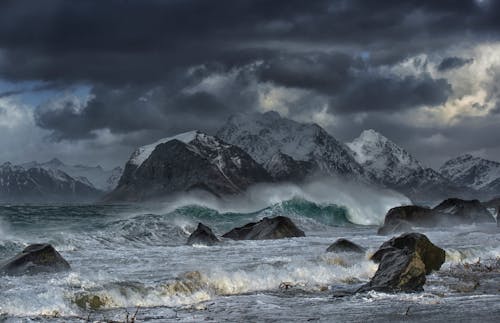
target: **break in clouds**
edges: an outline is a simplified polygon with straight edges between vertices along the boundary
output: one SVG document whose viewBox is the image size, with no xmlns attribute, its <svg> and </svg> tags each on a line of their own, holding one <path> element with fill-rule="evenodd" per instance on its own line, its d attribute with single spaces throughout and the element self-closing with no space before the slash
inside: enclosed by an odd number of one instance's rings
<svg viewBox="0 0 500 323">
<path fill-rule="evenodd" d="M 364 129 L 374 128 L 433 166 L 450 157 L 468 152 L 499 160 L 500 148 L 497 138 L 500 113 L 500 4 L 495 0 L 443 1 L 191 1 L 55 1 L 7 1 L 0 2 L 0 119 L 2 159 L 18 162 L 56 157 L 69 160 L 121 165 L 135 146 L 182 131 L 198 129 L 213 133 L 228 116 L 238 112 L 274 110 L 293 119 L 319 123 L 340 140 L 350 140 Z"/>
</svg>

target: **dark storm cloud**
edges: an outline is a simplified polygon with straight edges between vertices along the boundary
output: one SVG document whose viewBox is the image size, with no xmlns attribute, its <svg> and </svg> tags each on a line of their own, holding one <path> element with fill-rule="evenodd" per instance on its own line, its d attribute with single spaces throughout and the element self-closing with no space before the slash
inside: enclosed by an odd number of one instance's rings
<svg viewBox="0 0 500 323">
<path fill-rule="evenodd" d="M 0 61 L 0 73 L 3 77 L 15 80 L 33 79 L 98 82 L 120 84 L 155 82 L 163 79 L 164 75 L 177 68 L 214 61 L 231 66 L 275 56 L 281 51 L 268 48 L 271 42 L 291 42 L 303 47 L 309 43 L 360 48 L 371 52 L 373 63 L 387 63 L 397 61 L 411 53 L 431 46 L 438 47 L 449 44 L 450 39 L 466 37 L 464 33 L 488 36 L 497 33 L 500 26 L 499 3 L 491 0 L 487 6 L 479 7 L 475 1 L 324 1 L 279 0 L 275 1 L 253 0 L 230 1 L 176 0 L 169 1 L 147 0 L 136 1 L 114 0 L 107 1 L 85 0 L 68 1 L 58 0 L 34 1 L 24 0 L 5 0 L 0 3 L 0 46 L 3 50 Z"/>
<path fill-rule="evenodd" d="M 66 97 L 41 104 L 35 111 L 35 121 L 38 126 L 51 131 L 54 140 L 93 138 L 98 130 L 107 129 L 116 134 L 147 132 L 149 137 L 197 128 L 208 131 L 214 130 L 227 115 L 237 111 L 257 109 L 259 102 L 255 87 L 263 83 L 292 89 L 307 90 L 307 98 L 290 108 L 290 115 L 305 115 L 305 110 L 323 100 L 330 102 L 330 112 L 347 119 L 359 112 L 371 113 L 382 119 L 392 112 L 425 106 L 437 106 L 445 102 L 453 90 L 446 78 L 433 78 L 427 72 L 428 61 L 415 62 L 416 74 L 407 76 L 384 72 L 406 59 L 422 54 L 439 57 L 454 44 L 487 42 L 500 39 L 500 2 L 467 0 L 408 0 L 402 1 L 320 0 L 314 1 L 292 0 L 222 0 L 216 1 L 194 0 L 76 0 L 72 1 L 56 0 L 2 0 L 0 4 L 0 78 L 9 81 L 41 81 L 69 86 L 83 84 L 91 87 L 92 98 L 84 105 Z M 213 75 L 225 75 L 235 73 L 234 79 L 214 90 L 196 86 Z M 466 58 L 452 56 L 444 59 L 439 69 L 443 71 L 469 63 Z M 394 126 L 396 136 L 408 131 Z M 17 94 L 4 92 L 3 96 Z"/>
<path fill-rule="evenodd" d="M 450 57 L 445 57 L 438 66 L 437 69 L 441 72 L 459 68 L 465 65 L 473 63 L 473 59 L 471 58 Z"/>
</svg>

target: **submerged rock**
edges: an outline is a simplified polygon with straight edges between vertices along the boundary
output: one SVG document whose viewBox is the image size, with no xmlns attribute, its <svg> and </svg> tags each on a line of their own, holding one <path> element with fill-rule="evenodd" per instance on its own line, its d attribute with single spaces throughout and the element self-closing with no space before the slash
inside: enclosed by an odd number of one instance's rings
<svg viewBox="0 0 500 323">
<path fill-rule="evenodd" d="M 341 238 L 341 239 L 336 240 L 333 244 L 328 247 L 326 251 L 329 252 L 345 252 L 360 253 L 364 253 L 366 249 L 346 239 Z"/>
<path fill-rule="evenodd" d="M 258 222 L 254 223 L 249 223 L 242 227 L 235 228 L 223 235 L 224 238 L 229 238 L 235 240 L 254 240 L 277 239 L 296 237 L 303 237 L 305 236 L 304 232 L 297 227 L 289 218 L 282 216 L 278 216 L 273 218 L 264 218 Z"/>
<path fill-rule="evenodd" d="M 202 224 L 203 223 L 198 223 L 198 227 L 197 228 L 189 237 L 187 241 L 188 246 L 189 245 L 199 244 L 206 245 L 213 245 L 220 242 L 220 241 L 215 235 L 209 227 Z"/>
<path fill-rule="evenodd" d="M 71 269 L 69 263 L 56 251 L 52 245 L 48 244 L 34 244 L 27 247 L 20 253 L 4 263 L 0 267 L 0 272 L 10 275 L 35 274 L 45 272 L 57 272 Z"/>
<path fill-rule="evenodd" d="M 372 290 L 386 292 L 417 292 L 422 291 L 426 280 L 426 275 L 430 273 L 434 270 L 439 270 L 445 259 L 445 251 L 432 243 L 425 235 L 418 233 L 406 233 L 398 237 L 393 238 L 383 244 L 371 259 L 379 264 L 379 268 L 372 278 L 370 282 L 361 287 L 357 292 L 364 292 Z"/>
<path fill-rule="evenodd" d="M 444 201 L 432 209 L 424 207 L 412 205 L 408 206 L 402 206 L 393 208 L 386 214 L 383 226 L 378 230 L 378 234 L 390 234 L 398 232 L 402 232 L 410 230 L 412 226 L 432 227 L 437 226 L 480 223 L 489 222 L 494 222 L 494 219 L 485 206 L 481 204 L 478 200 L 463 200 L 456 198 L 451 198 Z"/>
</svg>

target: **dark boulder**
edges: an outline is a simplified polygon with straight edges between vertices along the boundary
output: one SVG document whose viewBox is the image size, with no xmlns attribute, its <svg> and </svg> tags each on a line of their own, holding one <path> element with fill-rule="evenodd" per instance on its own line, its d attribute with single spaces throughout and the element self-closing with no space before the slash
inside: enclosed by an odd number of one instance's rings
<svg viewBox="0 0 500 323">
<path fill-rule="evenodd" d="M 223 235 L 224 238 L 229 238 L 235 240 L 254 240 L 277 239 L 296 237 L 303 237 L 305 236 L 304 232 L 297 227 L 289 218 L 282 216 L 278 216 L 273 218 L 264 218 L 258 222 L 254 223 L 249 223 L 242 227 L 235 228 Z"/>
<path fill-rule="evenodd" d="M 406 206 L 395 207 L 389 210 L 385 217 L 384 223 L 382 227 L 378 230 L 378 234 L 390 234 L 407 231 L 407 230 L 411 229 L 412 224 L 417 225 L 424 226 L 431 225 L 434 219 L 434 216 L 431 209 L 425 207 L 410 205 Z"/>
<path fill-rule="evenodd" d="M 337 252 L 335 253 L 344 252 L 361 253 L 365 253 L 365 248 L 362 247 L 346 239 L 341 238 L 341 239 L 336 240 L 333 244 L 328 247 L 326 251 L 329 252 Z"/>
<path fill-rule="evenodd" d="M 445 251 L 432 243 L 425 235 L 417 233 L 407 233 L 397 237 L 393 238 L 383 244 L 371 259 L 379 264 L 379 268 L 372 278 L 370 282 L 361 287 L 357 292 L 364 292 L 372 290 L 386 292 L 417 292 L 422 291 L 426 280 L 426 275 L 430 273 L 434 270 L 439 270 L 445 259 Z"/>
<path fill-rule="evenodd" d="M 69 263 L 56 251 L 52 245 L 48 244 L 34 244 L 25 248 L 22 252 L 0 265 L 0 272 L 10 275 L 34 274 L 46 272 L 57 272 L 71 269 Z"/>
<path fill-rule="evenodd" d="M 478 200 L 464 200 L 456 198 L 451 198 L 446 200 L 445 200 L 433 209 L 433 211 L 438 217 L 441 213 L 441 217 L 445 218 L 446 222 L 450 222 L 460 224 L 466 224 L 490 222 L 494 222 L 495 220 L 485 206 Z"/>
<path fill-rule="evenodd" d="M 424 207 L 411 205 L 392 208 L 386 215 L 383 226 L 378 231 L 379 234 L 390 234 L 400 232 L 408 231 L 414 226 L 429 227 L 490 222 L 494 222 L 495 220 L 485 206 L 481 204 L 478 200 L 464 200 L 456 198 L 451 198 L 444 201 L 432 209 Z"/>
<path fill-rule="evenodd" d="M 198 227 L 197 228 L 189 237 L 186 244 L 191 245 L 197 244 L 206 245 L 213 245 L 220 242 L 220 241 L 215 235 L 209 227 L 202 224 L 203 223 L 198 223 Z"/>
</svg>

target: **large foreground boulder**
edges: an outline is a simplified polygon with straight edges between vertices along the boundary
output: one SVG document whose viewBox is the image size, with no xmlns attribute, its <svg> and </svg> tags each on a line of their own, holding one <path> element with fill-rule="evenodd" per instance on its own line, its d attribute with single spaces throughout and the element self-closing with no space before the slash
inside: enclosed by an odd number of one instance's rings
<svg viewBox="0 0 500 323">
<path fill-rule="evenodd" d="M 425 235 L 418 233 L 406 233 L 398 237 L 393 238 L 383 244 L 373 256 L 371 259 L 379 264 L 379 268 L 369 283 L 362 286 L 357 292 L 375 291 L 388 292 L 418 292 L 423 290 L 423 286 L 426 281 L 426 275 L 430 273 L 434 270 L 439 270 L 445 259 L 445 251 L 432 243 Z"/>
<path fill-rule="evenodd" d="M 297 227 L 289 218 L 282 216 L 278 216 L 273 218 L 264 218 L 258 222 L 254 223 L 249 223 L 242 227 L 235 228 L 223 235 L 224 238 L 229 238 L 235 240 L 254 240 L 277 239 L 297 237 L 303 237 L 305 236 L 304 232 Z"/>
<path fill-rule="evenodd" d="M 328 247 L 326 251 L 329 252 L 341 253 L 342 252 L 360 253 L 365 253 L 365 248 L 362 247 L 357 244 L 350 241 L 346 239 L 341 238 L 341 239 L 336 240 L 333 244 Z"/>
<path fill-rule="evenodd" d="M 392 208 L 386 215 L 383 226 L 378 231 L 379 234 L 391 234 L 410 230 L 414 226 L 429 227 L 477 223 L 494 222 L 495 220 L 486 207 L 477 200 L 464 200 L 456 198 L 451 198 L 444 201 L 432 209 L 424 207 L 411 205 Z"/>
<path fill-rule="evenodd" d="M 48 244 L 34 244 L 25 248 L 22 252 L 0 265 L 0 273 L 11 275 L 36 274 L 46 272 L 57 272 L 71 269 L 69 263 L 56 251 L 52 245 Z"/>
<path fill-rule="evenodd" d="M 209 227 L 200 223 L 199 223 L 197 228 L 189 237 L 187 241 L 187 245 L 201 244 L 202 245 L 213 245 L 219 243 L 220 241 Z"/>
</svg>

